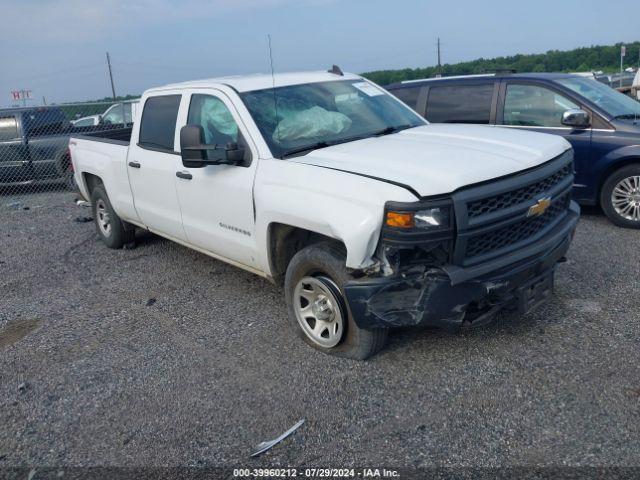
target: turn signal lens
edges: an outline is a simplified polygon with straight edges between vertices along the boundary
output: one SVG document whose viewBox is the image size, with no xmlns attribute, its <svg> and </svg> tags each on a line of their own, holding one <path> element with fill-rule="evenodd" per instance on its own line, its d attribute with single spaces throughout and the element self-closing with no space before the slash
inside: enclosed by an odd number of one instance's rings
<svg viewBox="0 0 640 480">
<path fill-rule="evenodd" d="M 391 227 L 402 228 L 412 228 L 415 226 L 414 217 L 414 213 L 403 213 L 388 211 L 386 218 L 386 225 Z"/>
</svg>

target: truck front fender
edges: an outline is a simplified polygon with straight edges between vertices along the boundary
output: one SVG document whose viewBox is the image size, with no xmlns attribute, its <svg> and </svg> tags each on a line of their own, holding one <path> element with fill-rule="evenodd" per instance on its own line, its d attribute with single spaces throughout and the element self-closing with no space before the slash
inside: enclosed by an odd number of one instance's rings
<svg viewBox="0 0 640 480">
<path fill-rule="evenodd" d="M 263 271 L 270 273 L 268 254 L 270 240 L 268 236 L 269 226 L 274 222 L 315 232 L 340 241 L 345 245 L 347 252 L 346 267 L 356 269 L 365 268 L 373 263 L 372 256 L 376 248 L 382 224 L 385 202 L 390 201 L 409 202 L 418 200 L 415 196 L 402 187 L 355 174 L 278 159 L 261 160 L 258 170 L 254 190 L 256 202 L 256 241 L 259 252 L 265 252 L 261 261 Z"/>
</svg>

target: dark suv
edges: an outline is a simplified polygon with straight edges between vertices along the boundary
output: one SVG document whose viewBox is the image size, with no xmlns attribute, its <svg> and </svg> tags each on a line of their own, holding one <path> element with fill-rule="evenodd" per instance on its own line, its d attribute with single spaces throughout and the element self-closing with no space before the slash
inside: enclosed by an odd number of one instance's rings
<svg viewBox="0 0 640 480">
<path fill-rule="evenodd" d="M 525 129 L 564 136 L 572 145 L 575 152 L 575 170 L 574 198 L 581 203 L 589 205 L 599 204 L 612 222 L 623 227 L 640 228 L 640 103 L 590 78 L 567 74 L 534 74 L 477 75 L 409 81 L 388 85 L 387 89 L 431 122 L 438 123 L 466 123 Z"/>
</svg>

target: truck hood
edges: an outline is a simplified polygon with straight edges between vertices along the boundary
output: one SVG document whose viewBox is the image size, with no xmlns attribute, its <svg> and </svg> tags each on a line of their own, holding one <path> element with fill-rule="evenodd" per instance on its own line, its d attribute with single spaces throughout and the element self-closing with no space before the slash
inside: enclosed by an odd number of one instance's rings
<svg viewBox="0 0 640 480">
<path fill-rule="evenodd" d="M 539 165 L 560 155 L 570 147 L 569 143 L 560 136 L 497 127 L 442 124 L 430 124 L 379 137 L 374 137 L 315 150 L 306 155 L 288 159 L 294 162 L 341 170 L 409 186 L 422 196 L 429 196 L 450 193 L 460 188 L 518 172 Z"/>
</svg>

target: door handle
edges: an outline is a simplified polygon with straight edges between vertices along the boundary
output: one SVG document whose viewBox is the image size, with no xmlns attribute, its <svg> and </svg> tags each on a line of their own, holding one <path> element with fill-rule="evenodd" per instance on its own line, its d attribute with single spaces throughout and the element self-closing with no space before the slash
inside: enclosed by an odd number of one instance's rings
<svg viewBox="0 0 640 480">
<path fill-rule="evenodd" d="M 129 164 L 128 165 L 133 168 L 140 168 L 141 166 L 141 164 L 137 162 L 131 161 L 127 163 Z"/>
<path fill-rule="evenodd" d="M 176 171 L 176 176 L 183 179 L 190 180 L 193 178 L 192 174 L 186 172 L 178 171 L 177 173 Z"/>
</svg>

